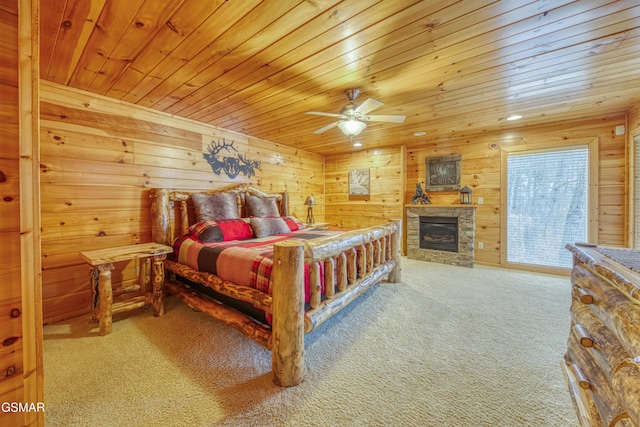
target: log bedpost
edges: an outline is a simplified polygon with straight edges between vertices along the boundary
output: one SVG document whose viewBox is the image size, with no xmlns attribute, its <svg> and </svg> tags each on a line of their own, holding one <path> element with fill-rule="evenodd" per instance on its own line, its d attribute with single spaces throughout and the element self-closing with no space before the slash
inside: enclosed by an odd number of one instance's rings
<svg viewBox="0 0 640 427">
<path fill-rule="evenodd" d="M 182 234 L 186 234 L 188 232 L 189 224 L 188 212 L 188 208 L 186 200 L 182 200 L 184 201 L 181 201 L 180 209 L 181 223 L 181 232 Z"/>
<path fill-rule="evenodd" d="M 286 191 L 281 194 L 282 198 L 280 202 L 280 208 L 281 216 L 289 216 L 289 198 L 288 191 L 287 193 Z"/>
<path fill-rule="evenodd" d="M 170 246 L 172 246 L 169 223 L 170 218 L 169 209 L 170 204 L 169 199 L 169 189 L 153 189 L 151 195 L 153 199 L 152 204 L 152 238 L 154 242 Z"/>
<path fill-rule="evenodd" d="M 401 220 L 395 220 L 396 227 L 396 231 L 391 235 L 391 252 L 390 256 L 396 263 L 396 264 L 392 271 L 389 273 L 388 278 L 389 282 L 396 283 L 401 282 L 401 244 L 402 222 Z"/>
<path fill-rule="evenodd" d="M 272 360 L 273 380 L 276 385 L 285 387 L 298 385 L 303 380 L 304 372 L 304 242 L 290 240 L 277 243 L 274 246 L 272 277 L 273 284 L 272 307 L 273 318 L 272 323 Z"/>
</svg>

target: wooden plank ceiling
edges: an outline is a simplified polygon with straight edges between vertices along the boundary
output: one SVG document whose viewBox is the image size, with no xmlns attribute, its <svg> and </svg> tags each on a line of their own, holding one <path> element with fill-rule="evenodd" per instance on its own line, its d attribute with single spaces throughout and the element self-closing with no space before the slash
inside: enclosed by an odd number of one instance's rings
<svg viewBox="0 0 640 427">
<path fill-rule="evenodd" d="M 424 140 L 445 139 L 501 129 L 621 114 L 640 101 L 640 5 L 637 0 L 456 1 L 368 0 L 63 0 L 41 2 L 41 78 L 317 153 L 339 153 Z M 355 139 L 364 145 L 356 149 L 337 127 L 317 136 L 313 131 L 333 122 L 334 118 L 303 114 L 311 110 L 336 113 L 348 103 L 343 91 L 352 88 L 362 89 L 356 105 L 372 96 L 385 104 L 370 114 L 402 114 L 408 116 L 404 123 L 372 123 Z M 515 123 L 505 119 L 514 113 L 524 117 Z M 425 132 L 426 136 L 414 137 L 415 132 Z"/>
</svg>

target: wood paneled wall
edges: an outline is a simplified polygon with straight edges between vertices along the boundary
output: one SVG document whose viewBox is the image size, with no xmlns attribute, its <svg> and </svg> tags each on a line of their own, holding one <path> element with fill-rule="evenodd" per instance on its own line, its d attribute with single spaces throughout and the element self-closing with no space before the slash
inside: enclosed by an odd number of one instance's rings
<svg viewBox="0 0 640 427">
<path fill-rule="evenodd" d="M 33 77 L 38 75 L 38 1 L 0 0 L 0 117 L 2 125 L 0 129 L 0 238 L 3 242 L 0 246 L 0 402 L 33 405 L 38 411 L 12 411 L 3 406 L 0 416 L 0 426 L 27 426 L 44 425 L 44 414 L 42 409 L 44 380 L 42 365 L 42 334 L 40 266 L 39 216 L 37 104 L 38 94 L 37 76 L 33 82 Z"/>
<path fill-rule="evenodd" d="M 19 147 L 18 119 L 19 115 L 18 67 L 18 8 L 17 1 L 1 0 L 0 5 L 0 32 L 4 35 L 0 40 L 0 116 L 2 123 L 0 127 L 0 237 L 3 243 L 0 247 L 0 402 L 24 401 L 23 372 L 23 362 L 21 304 L 21 279 L 20 216 Z M 8 417 L 17 425 L 22 425 L 22 418 L 15 414 L 2 414 L 1 417 Z"/>
<path fill-rule="evenodd" d="M 304 220 L 306 216 L 304 201 L 309 194 L 313 194 L 318 202 L 314 212 L 318 221 L 324 220 L 324 158 L 318 155 L 157 112 L 141 107 L 42 81 L 41 104 L 41 159 L 43 284 L 45 323 L 86 313 L 89 307 L 88 268 L 78 255 L 78 251 L 151 241 L 150 202 L 148 189 L 161 187 L 189 190 L 202 190 L 220 188 L 237 183 L 248 183 L 268 192 L 289 191 L 291 214 Z M 231 180 L 223 172 L 217 176 L 203 157 L 209 143 L 224 140 L 249 158 L 261 161 L 261 167 L 251 179 L 242 174 Z M 117 265 L 113 273 L 114 285 L 136 279 L 135 264 Z M 234 157 L 239 153 L 222 151 L 219 155 Z"/>
<path fill-rule="evenodd" d="M 404 210 L 404 172 L 405 150 L 403 146 L 357 151 L 347 155 L 343 154 L 326 157 L 326 179 L 325 183 L 326 195 L 326 220 L 335 226 L 348 229 L 364 227 L 383 223 L 391 219 L 402 219 Z M 349 196 L 349 170 L 367 168 L 370 172 L 370 196 Z"/>
<path fill-rule="evenodd" d="M 598 122 L 589 121 L 519 129 L 514 131 L 476 135 L 471 137 L 441 141 L 420 141 L 407 146 L 407 179 L 404 199 L 409 201 L 415 190 L 416 182 L 425 183 L 425 158 L 459 153 L 462 157 L 461 186 L 468 185 L 473 191 L 473 203 L 477 202 L 478 197 L 483 197 L 485 203 L 476 207 L 476 242 L 484 242 L 484 249 L 475 251 L 476 263 L 490 265 L 501 265 L 500 253 L 501 209 L 500 155 L 502 147 L 531 144 L 553 143 L 562 146 L 568 141 L 599 138 L 599 192 L 598 243 L 604 245 L 625 246 L 627 242 L 626 229 L 627 219 L 625 135 L 615 136 L 615 126 L 625 124 L 625 117 L 616 117 L 604 117 Z M 456 203 L 459 199 L 458 192 L 429 194 L 433 203 Z"/>
<path fill-rule="evenodd" d="M 638 149 L 636 140 L 640 139 L 640 104 L 637 104 L 628 111 L 627 124 L 627 134 L 628 138 L 627 143 L 627 154 L 629 169 L 628 173 L 629 187 L 629 218 L 632 218 L 628 222 L 629 226 L 628 233 L 628 239 L 630 247 L 640 248 L 640 212 L 636 208 L 637 204 L 640 199 L 640 186 L 637 185 L 637 177 L 640 176 L 640 167 L 635 154 Z"/>
</svg>

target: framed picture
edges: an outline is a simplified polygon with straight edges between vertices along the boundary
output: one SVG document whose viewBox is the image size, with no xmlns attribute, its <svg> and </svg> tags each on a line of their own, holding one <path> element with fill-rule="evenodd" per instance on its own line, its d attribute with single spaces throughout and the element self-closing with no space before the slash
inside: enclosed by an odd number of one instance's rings
<svg viewBox="0 0 640 427">
<path fill-rule="evenodd" d="M 430 158 L 426 158 L 426 180 L 425 191 L 456 191 L 460 190 L 461 164 L 461 154 L 443 156 Z"/>
<path fill-rule="evenodd" d="M 366 196 L 370 195 L 370 173 L 369 169 L 357 169 L 349 171 L 349 196 Z"/>
</svg>

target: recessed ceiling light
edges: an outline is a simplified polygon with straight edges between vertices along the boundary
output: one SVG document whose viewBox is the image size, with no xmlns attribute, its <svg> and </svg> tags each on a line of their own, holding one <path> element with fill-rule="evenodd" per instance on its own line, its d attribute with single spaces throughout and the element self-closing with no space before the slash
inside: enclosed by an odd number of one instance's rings
<svg viewBox="0 0 640 427">
<path fill-rule="evenodd" d="M 419 137 L 427 135 L 426 134 L 426 132 L 422 131 L 418 131 L 420 132 L 416 132 L 412 135 L 415 137 Z"/>
<path fill-rule="evenodd" d="M 509 117 L 506 120 L 510 121 L 517 120 L 522 118 L 522 115 L 513 115 Z"/>
<path fill-rule="evenodd" d="M 357 142 L 353 143 L 353 145 L 354 147 L 358 147 L 362 146 L 362 143 L 360 142 Z"/>
</svg>

